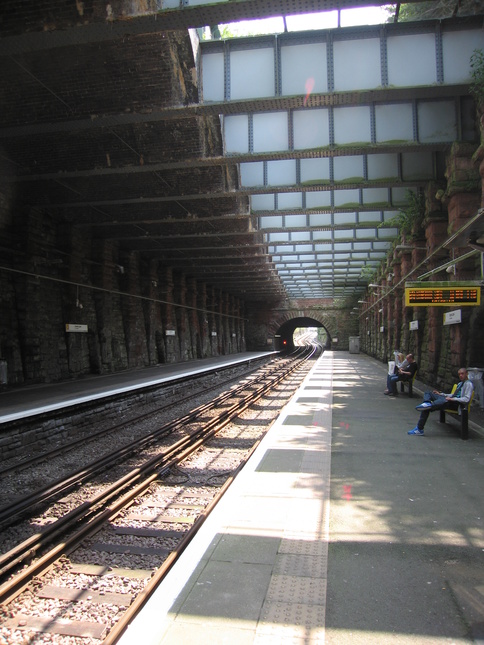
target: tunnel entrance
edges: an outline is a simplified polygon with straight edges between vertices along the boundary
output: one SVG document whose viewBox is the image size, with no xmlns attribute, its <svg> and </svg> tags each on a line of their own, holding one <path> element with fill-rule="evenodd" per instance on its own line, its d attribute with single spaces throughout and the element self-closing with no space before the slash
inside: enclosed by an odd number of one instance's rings
<svg viewBox="0 0 484 645">
<path fill-rule="evenodd" d="M 304 317 L 297 317 L 282 324 L 275 334 L 275 349 L 279 351 L 285 350 L 290 351 L 294 350 L 296 346 L 304 345 L 308 340 L 313 339 L 318 341 L 326 349 L 331 348 L 331 337 L 327 329 L 318 321 L 312 318 Z"/>
</svg>

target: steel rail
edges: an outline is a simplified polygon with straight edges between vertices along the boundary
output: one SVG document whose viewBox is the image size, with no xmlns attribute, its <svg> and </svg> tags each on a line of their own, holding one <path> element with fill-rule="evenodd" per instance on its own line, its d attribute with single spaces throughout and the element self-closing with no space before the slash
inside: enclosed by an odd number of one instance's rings
<svg viewBox="0 0 484 645">
<path fill-rule="evenodd" d="M 87 466 L 72 472 L 67 476 L 55 481 L 31 494 L 0 509 L 0 523 L 4 529 L 18 514 L 34 506 L 47 501 L 57 495 L 68 492 L 78 485 L 88 480 L 106 468 L 136 452 L 145 448 L 159 439 L 183 427 L 187 423 L 194 421 L 202 413 L 220 405 L 227 399 L 236 395 L 237 389 L 223 393 L 213 401 L 199 406 L 187 414 L 180 418 L 165 424 L 159 428 L 92 462 Z M 244 384 L 239 389 L 245 389 L 248 384 Z M 0 568 L 2 560 L 0 556 Z"/>
<path fill-rule="evenodd" d="M 201 428 L 185 436 L 163 453 L 152 458 L 114 483 L 106 490 L 85 502 L 45 528 L 42 532 L 34 535 L 12 549 L 0 558 L 0 575 L 4 575 L 12 569 L 34 556 L 37 552 L 55 539 L 63 538 L 70 529 L 82 520 L 85 524 L 74 535 L 85 535 L 84 530 L 99 518 L 105 518 L 105 506 L 114 496 L 118 495 L 129 486 L 143 486 L 139 482 L 141 478 L 154 471 L 148 478 L 151 484 L 152 477 L 159 477 L 160 467 L 164 472 L 176 461 L 184 458 L 239 414 L 292 373 L 304 362 L 313 356 L 314 351 L 296 360 L 290 367 L 258 387 L 255 391 L 248 394 Z M 47 553 L 35 563 L 27 567 L 0 586 L 0 603 L 6 602 L 27 584 L 32 576 L 38 575 L 39 570 L 46 566 Z M 70 537 L 51 550 L 54 560 L 59 546 L 65 548 L 75 537 Z M 122 497 L 130 496 L 130 491 Z"/>
<path fill-rule="evenodd" d="M 0 470 L 0 478 L 12 472 L 21 471 L 28 467 L 67 452 L 88 441 L 97 439 L 105 435 L 120 429 L 132 423 L 137 423 L 146 419 L 156 413 L 160 413 L 180 403 L 178 400 L 158 408 L 155 412 L 151 411 L 130 419 L 124 422 L 96 432 L 88 436 L 73 441 L 65 445 L 24 460 Z M 170 389 L 175 385 L 187 382 L 196 381 L 212 374 L 225 371 L 234 367 L 232 364 L 228 366 L 219 366 L 211 370 L 199 374 L 180 377 L 160 384 L 156 386 L 149 385 L 145 388 L 137 389 L 137 393 L 146 391 Z M 203 392 L 205 394 L 221 386 L 219 383 L 209 387 L 204 387 Z M 183 397 L 184 401 L 201 396 L 199 391 Z M 241 376 L 238 375 L 225 381 L 225 385 L 230 382 L 240 380 Z M 249 358 L 246 362 L 249 365 L 259 359 Z M 95 406 L 99 404 L 99 399 L 92 402 Z M 123 392 L 123 397 L 130 393 Z M 69 408 L 71 413 L 76 408 Z M 86 404 L 84 403 L 79 406 L 83 408 Z M 118 394 L 112 398 L 120 398 Z M 239 363 L 240 366 L 246 363 Z M 259 366 L 259 370 L 264 366 Z"/>
</svg>

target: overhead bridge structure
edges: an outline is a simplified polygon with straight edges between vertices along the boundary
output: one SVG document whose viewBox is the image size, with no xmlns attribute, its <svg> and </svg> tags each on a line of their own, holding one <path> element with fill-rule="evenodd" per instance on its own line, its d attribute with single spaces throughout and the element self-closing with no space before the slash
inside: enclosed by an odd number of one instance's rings
<svg viewBox="0 0 484 645">
<path fill-rule="evenodd" d="M 336 297 L 362 291 L 366 284 L 362 268 L 378 266 L 398 231 L 394 228 L 396 215 L 408 200 L 407 191 L 419 191 L 427 182 L 442 179 L 444 170 L 443 154 L 452 142 L 476 139 L 473 101 L 469 95 L 470 57 L 484 41 L 480 21 L 469 24 L 407 24 L 286 34 L 221 42 L 203 42 L 201 61 L 203 104 L 215 103 L 223 117 L 225 155 L 239 162 L 241 189 L 250 191 L 250 207 L 268 244 L 268 251 L 289 297 Z"/>
<path fill-rule="evenodd" d="M 400 236 L 399 214 L 411 195 L 423 194 L 444 231 L 438 243 L 420 238 L 415 247 L 424 253 L 449 238 L 445 199 L 436 205 L 430 193 L 448 195 L 449 154 L 456 143 L 468 166 L 481 138 L 475 103 L 470 91 L 472 54 L 484 45 L 482 12 L 466 17 L 457 6 L 454 16 L 440 20 L 333 29 L 223 40 L 205 39 L 212 26 L 236 20 L 364 6 L 364 2 L 309 0 L 164 0 L 67 3 L 56 0 L 29 0 L 2 4 L 0 26 L 1 99 L 0 142 L 0 360 L 5 359 L 10 384 L 41 382 L 272 346 L 279 329 L 297 319 L 324 326 L 343 349 L 359 330 L 359 304 Z M 459 188 L 471 195 L 467 213 L 457 216 L 453 231 L 476 213 L 481 185 L 467 169 Z M 390 344 L 399 343 L 406 320 L 387 333 L 369 352 L 383 357 Z M 422 259 L 399 254 L 393 273 Z M 449 259 L 449 248 L 438 255 Z"/>
</svg>

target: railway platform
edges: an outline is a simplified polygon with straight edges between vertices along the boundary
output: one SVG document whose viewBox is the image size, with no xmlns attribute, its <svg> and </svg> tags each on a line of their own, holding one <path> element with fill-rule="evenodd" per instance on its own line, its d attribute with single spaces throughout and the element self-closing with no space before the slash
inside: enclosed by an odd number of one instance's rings
<svg viewBox="0 0 484 645">
<path fill-rule="evenodd" d="M 94 376 L 58 383 L 12 388 L 0 392 L 0 425 L 7 422 L 65 408 L 89 401 L 99 400 L 153 386 L 161 385 L 174 380 L 202 374 L 217 368 L 224 368 L 251 360 L 256 360 L 270 355 L 272 352 L 246 352 L 238 354 L 234 354 L 174 364 L 164 364 L 137 370 L 132 370 L 106 375 Z"/>
<path fill-rule="evenodd" d="M 286 644 L 424 645 L 484 643 L 484 424 L 470 412 L 469 441 L 461 441 L 453 418 L 443 425 L 437 415 L 431 415 L 423 436 L 408 436 L 418 417 L 419 384 L 414 385 L 414 399 L 404 395 L 394 398 L 384 396 L 386 366 L 364 355 L 325 351 L 211 515 L 160 586 L 122 636 L 119 645 L 178 645 L 182 643 L 244 645 Z"/>
</svg>

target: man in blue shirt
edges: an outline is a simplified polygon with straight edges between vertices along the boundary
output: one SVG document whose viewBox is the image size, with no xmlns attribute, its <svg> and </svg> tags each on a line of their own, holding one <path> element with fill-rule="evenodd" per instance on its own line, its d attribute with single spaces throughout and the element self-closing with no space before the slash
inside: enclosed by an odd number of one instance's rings
<svg viewBox="0 0 484 645">
<path fill-rule="evenodd" d="M 423 402 L 415 408 L 421 411 L 420 417 L 416 427 L 408 432 L 409 435 L 424 435 L 424 427 L 431 411 L 447 408 L 458 410 L 460 405 L 469 403 L 474 388 L 472 383 L 468 378 L 468 371 L 464 368 L 460 368 L 458 372 L 460 381 L 453 393 L 447 394 L 440 392 L 436 390 L 425 392 Z"/>
</svg>

